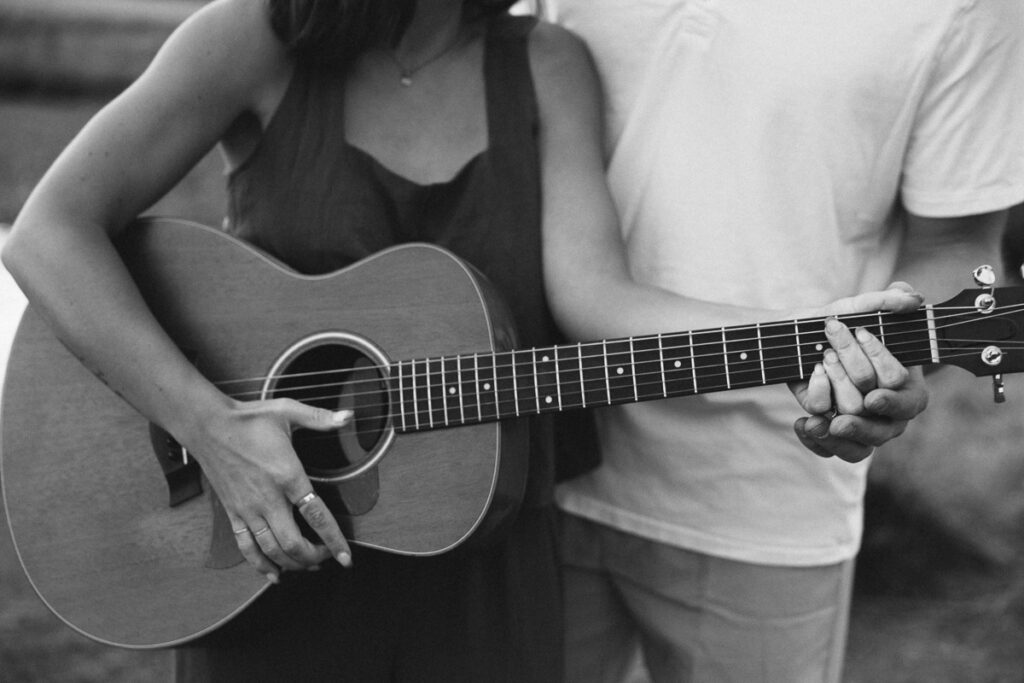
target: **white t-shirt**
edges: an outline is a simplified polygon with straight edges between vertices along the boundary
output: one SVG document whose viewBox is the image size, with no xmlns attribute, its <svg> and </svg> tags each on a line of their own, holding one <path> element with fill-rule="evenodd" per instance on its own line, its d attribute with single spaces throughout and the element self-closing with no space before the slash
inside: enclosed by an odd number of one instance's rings
<svg viewBox="0 0 1024 683">
<path fill-rule="evenodd" d="M 552 18 L 583 36 L 594 54 L 605 90 L 610 184 L 619 210 L 633 274 L 638 279 L 690 297 L 729 304 L 773 308 L 820 305 L 860 291 L 884 288 L 891 281 L 902 234 L 899 205 L 923 216 L 965 215 L 1001 209 L 1024 199 L 1023 53 L 1024 1 L 995 0 L 545 0 Z M 652 539 L 722 557 L 765 564 L 816 565 L 849 559 L 859 547 L 866 465 L 816 457 L 800 445 L 791 428 L 800 410 L 785 387 L 770 387 L 599 410 L 604 464 L 595 472 L 559 487 L 558 501 L 566 510 Z"/>
</svg>

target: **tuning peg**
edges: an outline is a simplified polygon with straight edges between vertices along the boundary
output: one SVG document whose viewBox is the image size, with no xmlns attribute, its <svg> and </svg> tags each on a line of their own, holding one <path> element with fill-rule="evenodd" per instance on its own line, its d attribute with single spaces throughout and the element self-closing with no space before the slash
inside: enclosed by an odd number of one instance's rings
<svg viewBox="0 0 1024 683">
<path fill-rule="evenodd" d="M 996 280 L 995 270 L 989 265 L 981 265 L 973 271 L 973 276 L 975 283 L 979 286 L 988 288 L 993 286 Z M 1024 272 L 1024 266 L 1022 266 L 1022 272 Z"/>
<path fill-rule="evenodd" d="M 994 400 L 995 403 L 1003 403 L 1006 401 L 1005 390 L 1002 374 L 995 374 L 992 378 L 993 382 Z"/>
</svg>

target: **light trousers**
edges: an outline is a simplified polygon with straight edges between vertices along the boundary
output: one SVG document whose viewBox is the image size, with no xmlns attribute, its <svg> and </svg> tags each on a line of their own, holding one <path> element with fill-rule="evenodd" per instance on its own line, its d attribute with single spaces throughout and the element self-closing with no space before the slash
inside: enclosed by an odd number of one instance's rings
<svg viewBox="0 0 1024 683">
<path fill-rule="evenodd" d="M 818 567 L 782 567 L 751 564 L 709 556 L 655 542 L 565 513 L 561 517 L 561 540 L 566 627 L 567 683 L 638 683 L 649 680 L 661 683 L 838 683 L 841 677 L 852 587 L 853 561 Z"/>
</svg>

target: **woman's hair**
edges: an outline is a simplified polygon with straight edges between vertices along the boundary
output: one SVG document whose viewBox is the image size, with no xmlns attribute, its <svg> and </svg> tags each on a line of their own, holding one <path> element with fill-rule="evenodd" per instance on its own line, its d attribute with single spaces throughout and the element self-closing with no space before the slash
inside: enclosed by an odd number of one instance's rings
<svg viewBox="0 0 1024 683">
<path fill-rule="evenodd" d="M 323 65 L 344 66 L 369 48 L 395 46 L 402 36 L 416 9 L 416 0 L 269 0 L 269 18 L 272 29 L 287 48 L 299 61 Z M 503 12 L 514 4 L 516 0 L 463 0 L 464 12 L 470 21 Z"/>
</svg>

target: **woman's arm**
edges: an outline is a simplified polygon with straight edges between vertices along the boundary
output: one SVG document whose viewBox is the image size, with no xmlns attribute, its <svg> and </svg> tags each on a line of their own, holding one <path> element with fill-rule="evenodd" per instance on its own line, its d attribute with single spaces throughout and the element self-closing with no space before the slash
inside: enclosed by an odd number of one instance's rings
<svg viewBox="0 0 1024 683">
<path fill-rule="evenodd" d="M 877 310 L 907 311 L 918 307 L 922 299 L 904 286 L 842 299 L 820 310 L 784 311 L 728 306 L 677 295 L 662 289 L 634 282 L 630 275 L 615 210 L 606 185 L 602 152 L 600 88 L 588 52 L 580 40 L 563 29 L 541 23 L 531 38 L 531 63 L 536 84 L 541 122 L 541 160 L 543 175 L 544 272 L 549 300 L 555 317 L 568 335 L 581 339 L 620 337 L 814 316 L 838 315 Z M 802 406 L 810 413 L 826 413 L 834 401 L 845 415 L 829 424 L 820 418 L 803 419 L 796 427 L 801 440 L 813 451 L 859 461 L 875 446 L 901 433 L 907 420 L 925 408 L 926 394 L 918 373 L 910 373 L 873 337 L 860 341 L 842 324 L 825 330 L 836 352 L 827 355 L 827 361 L 809 382 L 791 387 Z M 882 385 L 896 393 L 882 415 L 869 415 L 863 406 L 864 394 Z"/>
<path fill-rule="evenodd" d="M 18 215 L 2 259 L 35 308 L 47 320 L 61 340 L 109 386 L 150 419 L 162 425 L 197 457 L 224 503 L 234 527 L 256 530 L 269 525 L 274 534 L 239 535 L 241 551 L 263 572 L 276 580 L 278 568 L 299 568 L 324 560 L 328 552 L 305 541 L 292 520 L 291 505 L 312 489 L 289 443 L 292 424 L 324 429 L 340 418 L 329 412 L 285 401 L 250 403 L 233 402 L 209 383 L 179 352 L 147 308 L 111 242 L 110 238 L 172 187 L 224 134 L 243 112 L 260 110 L 276 86 L 286 81 L 291 69 L 265 18 L 263 2 L 220 0 L 199 11 L 172 35 L 143 76 L 91 120 L 47 172 Z M 348 547 L 332 516 L 319 500 L 303 509 L 334 555 L 348 561 Z"/>
</svg>

